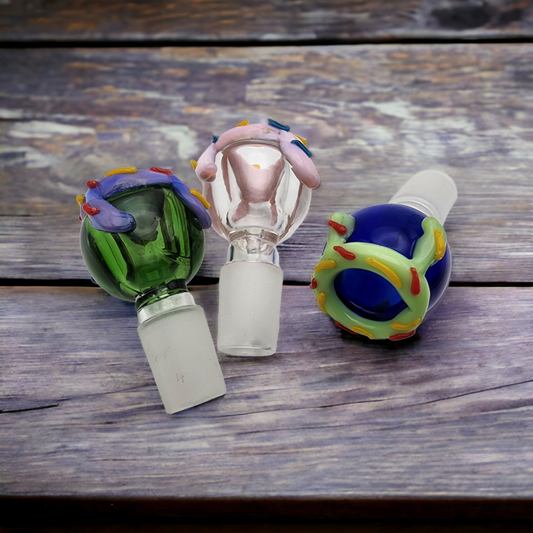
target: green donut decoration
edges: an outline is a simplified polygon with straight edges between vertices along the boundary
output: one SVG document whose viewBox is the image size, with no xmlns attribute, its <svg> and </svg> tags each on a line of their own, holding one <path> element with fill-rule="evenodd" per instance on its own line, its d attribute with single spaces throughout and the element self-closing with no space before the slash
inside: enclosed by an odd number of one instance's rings
<svg viewBox="0 0 533 533">
<path fill-rule="evenodd" d="M 328 223 L 330 227 L 328 239 L 324 253 L 315 269 L 311 285 L 321 310 L 332 317 L 337 325 L 353 333 L 360 334 L 372 339 L 380 339 L 401 340 L 412 336 L 426 314 L 430 298 L 430 289 L 425 276 L 427 270 L 444 256 L 446 249 L 446 233 L 441 224 L 434 217 L 426 217 L 422 222 L 423 235 L 417 240 L 411 260 L 393 249 L 371 243 L 357 242 L 347 243 L 346 239 L 352 234 L 355 228 L 355 219 L 351 215 L 343 213 L 334 213 Z M 360 269 L 370 271 L 384 278 L 394 285 L 407 307 L 390 321 L 375 321 L 358 315 L 346 307 L 338 297 L 334 288 L 334 281 L 337 275 L 347 269 Z"/>
</svg>

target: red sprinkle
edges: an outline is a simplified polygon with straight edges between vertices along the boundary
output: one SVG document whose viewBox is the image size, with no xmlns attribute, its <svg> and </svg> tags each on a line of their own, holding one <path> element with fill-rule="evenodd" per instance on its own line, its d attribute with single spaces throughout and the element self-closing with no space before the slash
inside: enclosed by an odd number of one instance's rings
<svg viewBox="0 0 533 533">
<path fill-rule="evenodd" d="M 172 169 L 167 169 L 159 167 L 151 167 L 150 170 L 156 172 L 168 175 L 170 175 L 174 172 L 173 171 Z"/>
<path fill-rule="evenodd" d="M 406 339 L 414 335 L 416 331 L 417 330 L 415 330 L 405 333 L 401 333 L 390 336 L 389 339 L 392 341 L 398 341 Z"/>
<path fill-rule="evenodd" d="M 83 211 L 88 215 L 92 215 L 91 216 L 99 213 L 101 211 L 97 208 L 94 208 L 89 205 L 90 204 L 85 203 L 82 207 Z"/>
<path fill-rule="evenodd" d="M 335 325 L 340 328 L 354 335 L 358 335 L 358 334 L 346 327 L 340 323 L 336 321 L 335 320 Z"/>
<path fill-rule="evenodd" d="M 355 260 L 356 256 L 354 253 L 350 252 L 344 248 L 340 246 L 334 246 L 333 249 L 339 253 L 344 259 L 351 260 Z"/>
<path fill-rule="evenodd" d="M 79 221 L 82 221 L 82 217 L 80 216 L 78 217 Z"/>
<path fill-rule="evenodd" d="M 86 184 L 88 188 L 94 188 L 98 185 L 98 181 L 94 180 L 91 180 L 86 183 Z"/>
<path fill-rule="evenodd" d="M 347 230 L 346 226 L 343 225 L 336 222 L 332 220 L 328 220 L 328 225 L 333 229 L 340 235 L 342 235 L 346 234 Z"/>
<path fill-rule="evenodd" d="M 416 295 L 420 294 L 421 289 L 419 275 L 416 269 L 417 268 L 411 267 L 410 269 L 412 277 L 411 290 L 412 295 L 416 296 Z"/>
<path fill-rule="evenodd" d="M 315 278 L 314 277 L 311 281 L 310 288 L 314 290 L 315 289 L 317 288 L 317 282 Z"/>
</svg>

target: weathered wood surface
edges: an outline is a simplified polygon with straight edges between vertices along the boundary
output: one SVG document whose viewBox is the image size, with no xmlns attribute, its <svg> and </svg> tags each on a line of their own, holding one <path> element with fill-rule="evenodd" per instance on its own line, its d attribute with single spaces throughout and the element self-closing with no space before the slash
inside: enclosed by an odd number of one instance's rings
<svg viewBox="0 0 533 533">
<path fill-rule="evenodd" d="M 9 42 L 18 41 L 162 41 L 229 41 L 238 42 L 261 41 L 389 41 L 405 39 L 501 39 L 517 37 L 530 38 L 533 34 L 533 11 L 531 2 L 522 0 L 386 0 L 378 2 L 363 0 L 356 2 L 347 0 L 305 1 L 250 0 L 244 4 L 236 0 L 218 2 L 210 0 L 153 0 L 149 2 L 122 2 L 118 0 L 94 0 L 89 3 L 79 0 L 57 0 L 52 3 L 41 0 L 4 0 L 0 6 L 0 40 Z"/>
<path fill-rule="evenodd" d="M 328 501 L 342 502 L 341 515 L 357 505 L 364 517 L 365 506 L 400 497 L 403 503 L 388 509 L 388 514 L 406 517 L 417 502 L 434 499 L 421 516 L 440 515 L 454 501 L 473 499 L 469 511 L 476 516 L 492 517 L 499 501 L 512 510 L 513 502 L 533 516 L 533 416 L 532 288 L 491 288 L 451 287 L 435 316 L 421 326 L 417 338 L 401 345 L 366 342 L 338 330 L 317 308 L 307 287 L 284 287 L 281 328 L 277 355 L 265 358 L 220 358 L 229 391 L 225 397 L 173 416 L 165 415 L 137 336 L 135 309 L 95 288 L 4 288 L 0 290 L 1 423 L 0 458 L 0 493 L 4 496 L 74 497 L 64 505 L 91 507 L 83 498 L 138 498 L 146 503 L 147 499 L 165 500 L 166 511 L 189 499 L 197 512 L 208 499 L 244 500 L 239 511 L 248 515 L 275 498 L 283 502 L 281 514 L 289 515 L 300 505 L 297 498 L 312 498 L 307 507 L 311 516 L 324 511 Z M 205 308 L 211 328 L 215 330 L 216 287 L 195 288 L 194 298 Z M 233 512 L 230 501 L 218 504 L 218 513 Z"/>
<path fill-rule="evenodd" d="M 324 184 L 314 193 L 311 211 L 303 226 L 280 250 L 286 280 L 306 281 L 321 252 L 329 214 L 387 201 L 409 176 L 424 168 L 440 168 L 456 178 L 460 197 L 446 224 L 455 261 L 452 280 L 464 282 L 533 282 L 531 259 L 533 253 L 531 169 L 533 165 L 533 44 L 497 45 L 463 45 L 411 45 L 257 48 L 72 49 L 0 50 L 0 255 L 0 278 L 69 279 L 89 278 L 78 251 L 78 212 L 73 196 L 85 191 L 85 182 L 119 166 L 171 166 L 189 186 L 199 186 L 187 160 L 198 157 L 214 133 L 220 133 L 245 118 L 256 121 L 270 116 L 291 125 L 293 130 L 307 137 Z M 216 278 L 226 255 L 226 243 L 209 231 L 209 248 L 200 275 Z"/>
</svg>

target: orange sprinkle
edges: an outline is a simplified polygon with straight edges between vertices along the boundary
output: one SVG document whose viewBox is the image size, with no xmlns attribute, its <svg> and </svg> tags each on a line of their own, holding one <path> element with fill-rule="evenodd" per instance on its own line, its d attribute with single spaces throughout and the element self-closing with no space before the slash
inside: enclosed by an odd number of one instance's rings
<svg viewBox="0 0 533 533">
<path fill-rule="evenodd" d="M 308 144 L 306 139 L 300 136 L 295 134 L 296 138 L 297 137 L 306 147 L 307 145 Z"/>
<path fill-rule="evenodd" d="M 414 321 L 408 324 L 404 324 L 397 322 L 395 322 L 391 323 L 391 327 L 396 330 L 403 331 L 411 330 L 412 329 L 419 325 L 422 321 L 422 320 L 423 319 L 419 318 Z"/>
<path fill-rule="evenodd" d="M 319 306 L 323 313 L 327 314 L 327 312 L 325 308 L 326 296 L 327 295 L 323 292 L 320 292 L 317 296 L 317 302 Z"/>
<path fill-rule="evenodd" d="M 321 262 L 314 268 L 315 272 L 318 272 L 324 269 L 331 269 L 336 268 L 337 264 L 334 260 L 329 259 Z"/>
<path fill-rule="evenodd" d="M 246 120 L 241 121 L 236 127 L 239 127 L 249 125 L 249 121 L 245 119 Z"/>
<path fill-rule="evenodd" d="M 136 173 L 137 169 L 134 167 L 124 167 L 122 168 L 118 168 L 108 172 L 103 176 L 105 177 L 118 174 L 123 174 Z"/>
<path fill-rule="evenodd" d="M 355 333 L 363 335 L 369 338 L 369 339 L 373 339 L 375 337 L 371 333 L 360 327 L 356 326 L 351 326 L 350 329 Z"/>
<path fill-rule="evenodd" d="M 208 209 L 210 208 L 210 204 L 203 196 L 199 191 L 192 189 L 191 188 L 189 192 L 201 202 L 206 209 Z"/>
<path fill-rule="evenodd" d="M 434 259 L 438 261 L 444 256 L 446 248 L 446 244 L 443 237 L 442 232 L 441 230 L 435 230 L 434 233 L 436 245 L 435 256 L 434 254 Z"/>
<path fill-rule="evenodd" d="M 397 274 L 390 268 L 379 261 L 371 257 L 365 259 L 366 263 L 370 265 L 384 273 L 390 280 L 393 285 L 397 288 L 401 288 L 402 284 L 401 280 Z"/>
</svg>

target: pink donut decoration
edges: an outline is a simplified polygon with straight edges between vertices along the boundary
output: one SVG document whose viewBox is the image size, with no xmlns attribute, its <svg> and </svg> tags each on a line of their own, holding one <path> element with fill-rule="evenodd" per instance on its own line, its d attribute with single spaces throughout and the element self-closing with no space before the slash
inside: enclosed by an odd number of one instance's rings
<svg viewBox="0 0 533 533">
<path fill-rule="evenodd" d="M 213 143 L 203 152 L 198 161 L 195 169 L 197 177 L 203 182 L 211 182 L 216 178 L 217 168 L 215 161 L 216 155 L 226 147 L 235 142 L 254 139 L 274 142 L 278 144 L 282 153 L 290 164 L 298 180 L 312 190 L 320 185 L 320 178 L 317 170 L 311 159 L 311 154 L 300 137 L 290 133 L 290 128 L 273 120 L 269 119 L 267 124 L 246 124 L 238 126 L 226 131 L 218 137 L 213 136 Z"/>
</svg>

